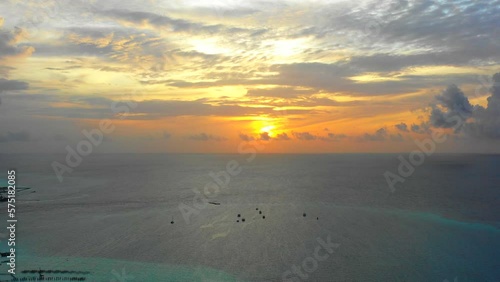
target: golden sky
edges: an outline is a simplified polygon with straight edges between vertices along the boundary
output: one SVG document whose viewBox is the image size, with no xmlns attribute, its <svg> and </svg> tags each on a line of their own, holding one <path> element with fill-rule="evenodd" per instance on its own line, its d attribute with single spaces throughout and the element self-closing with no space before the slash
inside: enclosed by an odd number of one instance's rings
<svg viewBox="0 0 500 282">
<path fill-rule="evenodd" d="M 237 152 L 241 142 L 265 143 L 263 151 L 273 153 L 370 152 L 401 152 L 415 149 L 414 139 L 426 139 L 434 131 L 445 131 L 455 136 L 442 151 L 476 151 L 477 138 L 485 142 L 487 150 L 496 150 L 497 122 L 491 125 L 492 107 L 488 108 L 487 98 L 492 95 L 492 75 L 499 71 L 498 1 L 323 1 L 319 0 L 231 1 L 110 1 L 76 0 L 18 1 L 9 0 L 0 2 L 0 120 L 0 152 L 64 152 L 66 146 L 74 146 L 85 137 L 81 130 L 99 129 L 101 120 L 110 119 L 114 128 L 95 149 L 100 152 Z M 462 96 L 467 100 L 464 118 L 473 124 L 462 132 L 454 132 L 438 118 L 462 108 Z M 460 89 L 454 92 L 445 89 L 455 83 Z"/>
</svg>

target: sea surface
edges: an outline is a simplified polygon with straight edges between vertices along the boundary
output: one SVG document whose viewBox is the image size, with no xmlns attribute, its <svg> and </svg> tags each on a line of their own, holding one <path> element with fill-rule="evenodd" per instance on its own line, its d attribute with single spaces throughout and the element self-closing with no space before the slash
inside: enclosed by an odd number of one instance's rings
<svg viewBox="0 0 500 282">
<path fill-rule="evenodd" d="M 261 154 L 255 156 L 240 154 L 95 154 L 84 157 L 81 164 L 63 175 L 63 182 L 58 181 L 51 164 L 55 161 L 65 164 L 65 155 L 1 154 L 0 159 L 0 179 L 5 183 L 8 169 L 16 168 L 17 185 L 32 189 L 18 192 L 16 206 L 16 277 L 39 277 L 35 270 L 43 270 L 45 277 L 83 277 L 88 281 L 398 281 L 500 281 L 500 155 L 432 155 L 401 183 L 397 183 L 393 192 L 389 187 L 383 173 L 390 171 L 397 174 L 399 162 L 397 154 L 333 154 L 311 155 Z M 7 252 L 7 207 L 4 201 L 0 206 L 0 251 Z M 6 258 L 1 257 L 0 280 L 8 280 Z M 215 186 L 216 182 L 210 173 L 215 174 L 221 185 Z"/>
</svg>

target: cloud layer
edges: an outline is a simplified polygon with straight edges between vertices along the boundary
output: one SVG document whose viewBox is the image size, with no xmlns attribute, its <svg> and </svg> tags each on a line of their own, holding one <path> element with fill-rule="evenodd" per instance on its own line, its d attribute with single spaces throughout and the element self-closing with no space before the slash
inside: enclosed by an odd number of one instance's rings
<svg viewBox="0 0 500 282">
<path fill-rule="evenodd" d="M 271 151 L 411 151 L 413 138 L 424 138 L 435 131 L 451 132 L 459 139 L 495 140 L 499 138 L 499 101 L 498 74 L 492 81 L 480 79 L 499 71 L 500 64 L 500 45 L 498 33 L 499 0 L 437 1 L 433 0 L 347 1 L 292 1 L 288 0 L 240 2 L 234 1 L 103 1 L 81 0 L 69 1 L 47 0 L 42 4 L 35 1 L 0 1 L 0 71 L 0 119 L 10 121 L 0 123 L 0 130 L 5 150 L 24 150 L 27 146 L 16 133 L 24 132 L 38 142 L 38 150 L 55 146 L 46 142 L 55 140 L 61 145 L 81 138 L 80 129 L 94 126 L 103 119 L 111 119 L 119 129 L 106 139 L 129 150 L 140 148 L 186 152 L 192 150 L 234 151 L 240 141 L 283 141 L 269 147 Z M 452 132 L 457 116 L 464 120 L 464 126 Z M 128 107 L 128 112 L 117 115 L 113 108 Z M 492 88 L 492 93 L 474 90 Z"/>
</svg>

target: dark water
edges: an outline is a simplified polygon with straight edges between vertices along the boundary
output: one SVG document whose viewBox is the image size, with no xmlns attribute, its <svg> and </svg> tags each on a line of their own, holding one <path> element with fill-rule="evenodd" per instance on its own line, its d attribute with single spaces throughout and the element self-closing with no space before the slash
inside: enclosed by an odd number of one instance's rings
<svg viewBox="0 0 500 282">
<path fill-rule="evenodd" d="M 25 192 L 18 194 L 18 271 L 30 269 L 64 269 L 88 271 L 87 281 L 288 281 L 349 281 L 455 281 L 500 281 L 500 155 L 437 155 L 425 160 L 405 182 L 397 184 L 395 192 L 391 192 L 383 174 L 388 170 L 396 172 L 399 164 L 398 155 L 257 155 L 254 160 L 248 161 L 249 155 L 95 155 L 85 157 L 83 163 L 65 176 L 60 184 L 51 167 L 51 161 L 64 162 L 64 156 L 32 155 L 0 155 L 0 178 L 5 178 L 8 167 L 17 169 L 18 185 L 33 187 L 34 193 Z M 232 160 L 242 165 L 240 174 L 219 180 L 229 183 L 208 199 L 221 205 L 208 204 L 193 189 L 201 192 L 208 183 L 215 183 L 209 173 L 223 171 Z M 331 251 L 321 248 L 322 261 L 315 258 L 315 250 L 321 247 L 320 241 L 329 241 L 336 246 Z M 180 203 L 191 212 L 188 223 L 179 209 Z M 0 221 L 5 223 L 6 205 L 2 203 Z M 0 238 L 2 252 L 6 249 L 5 239 Z M 3 274 L 6 267 L 4 263 L 0 268 Z"/>
</svg>

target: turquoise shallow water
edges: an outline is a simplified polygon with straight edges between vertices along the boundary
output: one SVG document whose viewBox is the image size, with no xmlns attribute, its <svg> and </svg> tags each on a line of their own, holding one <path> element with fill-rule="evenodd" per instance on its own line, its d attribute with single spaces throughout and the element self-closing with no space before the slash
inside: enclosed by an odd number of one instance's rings
<svg viewBox="0 0 500 282">
<path fill-rule="evenodd" d="M 44 272 L 45 277 L 61 277 L 68 278 L 72 277 L 85 278 L 85 281 L 164 281 L 168 282 L 187 281 L 219 281 L 223 282 L 238 281 L 235 277 L 223 272 L 201 266 L 197 267 L 191 267 L 161 264 L 145 263 L 112 259 L 98 258 L 58 257 L 42 257 L 32 256 L 25 253 L 20 256 L 19 263 L 21 266 L 16 277 L 21 278 L 38 277 L 38 273 L 27 273 L 22 271 L 31 270 L 52 270 L 49 272 Z M 61 274 L 61 270 L 67 272 Z M 8 276 L 3 276 L 4 280 Z"/>
<path fill-rule="evenodd" d="M 358 211 L 365 213 L 364 220 L 366 224 L 380 223 L 380 228 L 373 228 L 377 231 L 367 235 L 375 240 L 364 239 L 359 241 L 365 242 L 368 248 L 377 248 L 376 255 L 362 260 L 367 265 L 385 265 L 371 272 L 371 277 L 377 281 L 384 277 L 389 281 L 452 281 L 456 277 L 460 277 L 457 281 L 497 281 L 500 276 L 500 264 L 498 260 L 500 253 L 500 228 L 486 223 L 468 222 L 447 218 L 437 214 L 394 209 L 342 206 L 335 206 L 335 209 L 341 210 L 346 213 L 352 213 Z M 354 281 L 361 281 L 367 277 L 361 274 Z M 358 250 L 352 252 L 358 254 L 365 253 Z M 391 221 L 395 224 L 387 224 L 386 221 Z M 407 255 L 400 255 L 406 251 Z M 379 219 L 374 218 L 380 215 Z"/>
<path fill-rule="evenodd" d="M 341 206 L 335 204 L 335 208 L 344 209 L 354 209 L 371 213 L 380 213 L 390 215 L 394 215 L 403 218 L 408 218 L 421 221 L 426 221 L 444 225 L 454 226 L 459 228 L 476 230 L 481 231 L 489 231 L 495 233 L 500 233 L 500 228 L 496 226 L 484 223 L 468 222 L 461 221 L 448 218 L 435 214 L 427 212 L 416 212 L 404 210 L 363 207 Z"/>
</svg>

